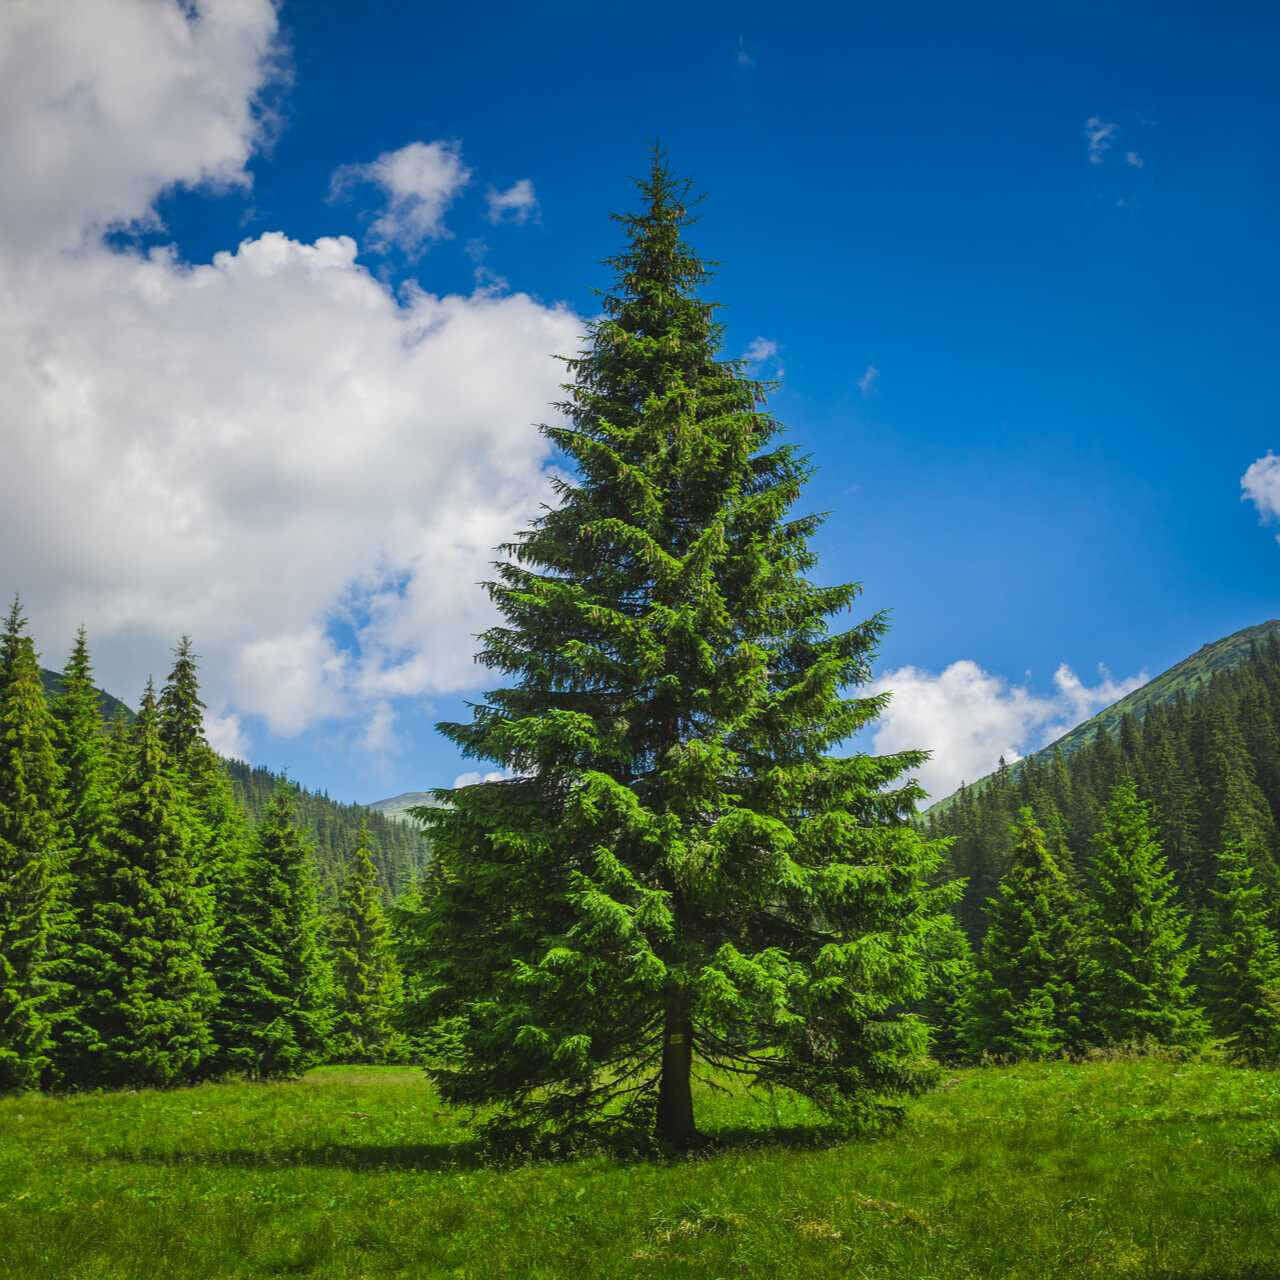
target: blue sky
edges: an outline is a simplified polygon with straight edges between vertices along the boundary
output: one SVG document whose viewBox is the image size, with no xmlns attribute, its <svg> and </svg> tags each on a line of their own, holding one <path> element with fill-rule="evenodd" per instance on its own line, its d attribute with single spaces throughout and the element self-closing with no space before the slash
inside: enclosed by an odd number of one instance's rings
<svg viewBox="0 0 1280 1280">
<path fill-rule="evenodd" d="M 1274 352 L 1280 315 L 1280 247 L 1274 234 L 1280 113 L 1273 63 L 1280 21 L 1272 7 L 916 7 L 860 13 L 847 6 L 680 5 L 463 8 L 398 4 L 245 0 L 243 25 L 229 4 L 205 4 L 202 20 L 230 33 L 172 92 L 193 100 L 201 74 L 217 89 L 225 147 L 199 117 L 172 146 L 148 148 L 169 126 L 124 112 L 97 154 L 119 148 L 119 204 L 99 210 L 70 177 L 47 196 L 77 210 L 82 227 L 124 223 L 81 262 L 80 286 L 147 297 L 142 255 L 169 245 L 164 288 L 193 289 L 202 263 L 220 289 L 231 277 L 214 256 L 229 252 L 257 282 L 283 266 L 250 272 L 242 241 L 294 255 L 325 237 L 353 236 L 352 307 L 406 306 L 408 281 L 432 296 L 529 298 L 528 314 L 509 304 L 499 333 L 461 346 L 500 353 L 516 329 L 526 365 L 593 311 L 618 234 L 607 213 L 632 204 L 630 182 L 656 137 L 707 196 L 693 242 L 722 264 L 711 293 L 726 306 L 728 353 L 773 349 L 759 368 L 782 379 L 772 407 L 819 466 L 808 502 L 832 515 L 819 540 L 822 576 L 862 580 L 866 606 L 894 614 L 879 666 L 904 705 L 878 744 L 935 746 L 942 764 L 930 784 L 944 790 L 1000 752 L 1033 750 L 1055 729 L 1213 638 L 1275 615 L 1280 548 L 1263 518 L 1280 510 L 1280 478 L 1263 464 L 1243 502 L 1241 476 L 1280 444 Z M 290 574 L 240 530 L 234 558 L 213 559 L 189 627 L 210 651 L 210 691 L 220 730 L 252 757 L 346 800 L 450 783 L 465 768 L 431 725 L 460 713 L 468 691 L 457 672 L 413 675 L 412 617 L 397 615 L 396 591 L 433 573 L 424 533 L 412 558 L 380 549 L 374 519 L 347 514 L 341 544 L 371 540 L 358 587 L 298 601 L 258 634 L 241 576 Z M 60 662 L 72 616 L 100 635 L 104 683 L 163 669 L 167 634 L 143 606 L 173 568 L 96 571 L 84 546 L 4 565 L 27 600 L 49 662 Z M 480 427 L 440 420 L 418 437 L 407 427 L 378 440 L 380 469 L 463 467 Z M 380 674 L 296 680 L 307 710 L 294 714 L 275 695 L 292 680 L 258 658 L 305 634 L 318 667 L 336 671 L 369 648 L 369 617 L 396 615 L 379 636 Z M 370 168 L 420 143 L 445 196 L 401 208 L 418 229 L 397 224 L 389 168 Z M 323 478 L 275 490 L 253 508 L 267 546 L 273 506 L 295 501 L 289 528 L 323 541 L 329 489 Z M 231 388 L 246 357 L 203 312 L 165 367 L 222 368 Z M 521 381 L 491 355 L 440 396 L 451 403 L 487 381 L 519 384 L 510 432 L 544 417 L 538 372 Z M 356 337 L 332 356 L 373 399 L 427 393 L 455 368 L 418 382 L 364 363 Z M 249 329 L 279 306 L 278 330 L 316 308 L 242 282 L 224 304 L 227 324 Z M 197 537 L 214 497 L 183 482 L 166 537 Z M 149 41 L 135 3 L 113 0 L 119 40 Z M 239 411 L 233 393 L 200 433 L 236 438 Z M 300 473 L 311 474 L 305 412 L 288 429 Z M 65 125 L 36 99 L 8 104 L 46 130 Z M 183 454 L 153 404 L 157 458 Z M 423 649 L 464 645 L 465 619 L 423 641 Z M 53 250 L 32 238 L 9 247 L 30 262 Z M 473 591 L 442 567 L 434 592 Z M 114 401 L 105 390 L 94 398 L 106 434 Z M 266 397 L 292 411 L 285 374 Z M 386 518 L 412 525 L 411 495 Z M 322 364 L 327 327 L 306 334 Z M 273 118 L 236 114 L 256 97 Z M 474 448 L 508 451 L 518 433 Z M 504 214 L 487 197 L 515 192 Z M 13 412 L 5 432 L 33 431 Z M 50 17 L 53 47 L 69 33 Z"/>
</svg>

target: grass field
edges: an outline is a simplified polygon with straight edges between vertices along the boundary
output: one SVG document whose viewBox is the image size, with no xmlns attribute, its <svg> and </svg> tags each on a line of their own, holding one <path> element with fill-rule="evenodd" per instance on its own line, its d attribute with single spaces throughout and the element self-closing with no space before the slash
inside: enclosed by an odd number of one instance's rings
<svg viewBox="0 0 1280 1280">
<path fill-rule="evenodd" d="M 1280 1073 L 1150 1061 L 1046 1065 L 954 1072 L 937 1092 L 912 1104 L 905 1126 L 887 1138 L 825 1145 L 803 1104 L 702 1095 L 699 1120 L 721 1143 L 714 1153 L 677 1163 L 589 1159 L 502 1169 L 483 1166 L 461 1119 L 443 1109 L 420 1074 L 408 1069 L 324 1068 L 295 1083 L 213 1085 L 167 1093 L 11 1098 L 0 1102 L 0 1275 L 27 1280 L 251 1276 L 382 1277 L 815 1277 L 936 1278 L 1121 1276 L 1211 1280 L 1280 1277 Z"/>
</svg>

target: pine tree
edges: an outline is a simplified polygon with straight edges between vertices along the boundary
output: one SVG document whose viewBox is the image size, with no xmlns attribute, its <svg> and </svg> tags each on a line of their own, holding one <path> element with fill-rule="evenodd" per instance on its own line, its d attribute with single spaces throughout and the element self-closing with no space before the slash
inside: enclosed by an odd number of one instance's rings
<svg viewBox="0 0 1280 1280">
<path fill-rule="evenodd" d="M 1269 925 L 1266 894 L 1258 882 L 1247 841 L 1234 832 L 1219 854 L 1217 880 L 1213 895 L 1213 925 L 1206 950 L 1207 990 L 1215 1032 L 1225 1038 L 1231 1057 L 1253 1066 L 1280 1061 L 1280 946 Z"/>
<path fill-rule="evenodd" d="M 1094 1038 L 1103 1044 L 1153 1043 L 1191 1046 L 1203 1040 L 1206 1029 L 1187 978 L 1196 956 L 1187 945 L 1189 918 L 1177 902 L 1174 881 L 1152 829 L 1148 808 L 1139 798 L 1135 783 L 1126 780 L 1113 789 L 1095 849 L 1091 872 L 1094 911 L 1092 919 L 1093 965 L 1088 1007 Z"/>
<path fill-rule="evenodd" d="M 256 1079 L 297 1076 L 321 1060 L 329 1025 L 329 981 L 318 940 L 319 923 L 314 880 L 308 848 L 297 828 L 291 791 L 279 784 L 228 893 L 229 910 L 214 961 L 222 983 L 214 1024 L 216 1070 L 242 1073 Z"/>
<path fill-rule="evenodd" d="M 155 690 L 149 681 L 139 714 L 126 739 L 115 739 L 110 758 L 115 787 L 114 805 L 103 834 L 100 856 L 84 867 L 91 907 L 82 917 L 76 947 L 77 967 L 95 976 L 90 989 L 78 993 L 74 1069 L 67 1071 L 67 1082 L 79 1086 L 135 1087 L 173 1085 L 192 1078 L 210 1049 L 209 1017 L 217 992 L 202 962 L 211 925 L 208 899 L 196 883 L 178 788 L 160 738 Z"/>
<path fill-rule="evenodd" d="M 1036 1058 L 1082 1047 L 1079 958 L 1082 936 L 1079 908 L 1063 874 L 1046 847 L 1044 836 L 1029 809 L 1022 809 L 1016 823 L 1011 863 L 988 907 L 989 924 L 982 945 L 971 1026 L 974 1050 L 1005 1059 Z"/>
<path fill-rule="evenodd" d="M 52 708 L 57 725 L 59 750 L 65 773 L 68 824 L 71 838 L 68 901 L 69 924 L 64 975 L 65 987 L 56 1040 L 54 1083 L 74 1083 L 82 1074 L 82 1064 L 89 1047 L 97 1041 L 96 1031 L 81 1022 L 81 1005 L 100 980 L 100 957 L 92 942 L 94 912 L 104 880 L 104 841 L 114 804 L 108 743 L 92 669 L 85 630 L 81 627 L 63 672 L 61 691 Z"/>
<path fill-rule="evenodd" d="M 676 1150 L 698 1142 L 690 1082 L 695 1059 L 744 1072 L 756 1083 L 794 1088 L 850 1124 L 897 1114 L 894 1098 L 919 1091 L 931 1080 L 925 1025 L 904 1010 L 924 997 L 923 939 L 939 922 L 942 899 L 925 888 L 940 858 L 908 821 L 921 790 L 896 781 L 924 755 L 834 758 L 826 754 L 880 712 L 881 698 L 844 698 L 842 690 L 865 680 L 883 616 L 832 635 L 826 619 L 850 606 L 858 588 L 811 583 L 813 516 L 789 517 L 809 471 L 762 405 L 765 392 L 736 362 L 716 359 L 721 336 L 713 307 L 696 296 L 709 271 L 685 244 L 689 193 L 655 156 L 640 214 L 619 217 L 629 239 L 584 352 L 570 362 L 564 425 L 544 429 L 578 471 L 556 482 L 560 501 L 509 547 L 490 591 L 505 621 L 485 634 L 480 661 L 516 678 L 475 708 L 472 722 L 440 726 L 469 756 L 497 761 L 515 776 L 452 792 L 449 807 L 416 813 L 433 832 L 442 885 L 427 922 L 431 1014 L 456 1030 L 456 1057 L 434 1075 L 448 1101 L 499 1104 L 498 1128 L 568 1130 L 603 1114 L 610 1099 L 626 1102 L 626 1119 Z"/>
<path fill-rule="evenodd" d="M 15 598 L 0 646 L 0 1091 L 35 1087 L 50 1064 L 58 970 L 67 854 L 62 771 L 56 755 L 56 728 L 45 701 L 36 654 L 19 603 Z"/>
<path fill-rule="evenodd" d="M 332 1056 L 341 1061 L 378 1063 L 392 1060 L 399 1048 L 393 1026 L 400 986 L 382 905 L 378 874 L 369 845 L 368 828 L 362 825 L 358 845 L 344 876 L 332 937 L 336 1018 L 331 1041 Z"/>
</svg>

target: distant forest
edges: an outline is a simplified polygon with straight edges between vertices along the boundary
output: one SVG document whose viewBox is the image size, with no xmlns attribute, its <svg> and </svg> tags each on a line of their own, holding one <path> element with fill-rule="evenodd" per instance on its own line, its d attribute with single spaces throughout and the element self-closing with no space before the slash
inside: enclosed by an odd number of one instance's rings
<svg viewBox="0 0 1280 1280">
<path fill-rule="evenodd" d="M 1232 669 L 1216 671 L 1196 688 L 1180 688 L 1170 700 L 1152 704 L 1141 718 L 1131 713 L 1122 716 L 1114 733 L 1101 725 L 1089 742 L 1071 753 L 1057 748 L 999 768 L 994 775 L 960 791 L 922 818 L 929 835 L 952 838 L 945 874 L 967 878 L 957 915 L 972 942 L 979 941 L 988 923 L 986 905 L 1011 862 L 1018 812 L 1029 807 L 1058 865 L 1080 886 L 1084 881 L 1112 788 L 1129 778 L 1150 808 L 1152 821 L 1184 906 L 1196 916 L 1209 905 L 1215 876 L 1215 858 L 1229 829 L 1244 836 L 1261 882 L 1275 888 L 1280 825 L 1280 641 L 1273 630 L 1252 644 L 1245 660 Z"/>
</svg>

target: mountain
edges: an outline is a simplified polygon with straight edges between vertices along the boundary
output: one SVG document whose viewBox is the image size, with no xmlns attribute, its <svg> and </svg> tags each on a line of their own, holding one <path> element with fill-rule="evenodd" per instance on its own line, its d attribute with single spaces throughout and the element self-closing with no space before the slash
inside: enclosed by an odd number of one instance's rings
<svg viewBox="0 0 1280 1280">
<path fill-rule="evenodd" d="M 293 791 L 299 822 L 312 841 L 322 894 L 333 896 L 345 858 L 355 849 L 361 822 L 367 822 L 385 895 L 393 896 L 409 884 L 429 861 L 429 845 L 405 814 L 384 813 L 380 807 L 338 803 L 324 793 L 311 791 L 265 768 L 252 766 L 241 760 L 223 758 L 237 799 L 254 822 L 260 818 L 274 789 L 282 780 Z M 136 714 L 125 703 L 99 688 L 98 694 L 104 720 L 109 723 L 120 715 L 132 722 Z M 62 690 L 62 675 L 42 668 L 41 675 L 47 698 L 56 697 Z M 414 803 L 433 803 L 429 798 L 413 793 L 380 803 L 387 806 L 403 799 L 405 808 Z"/>
<path fill-rule="evenodd" d="M 430 792 L 409 792 L 371 803 L 365 807 L 370 810 L 381 814 L 388 819 L 407 824 L 415 824 L 414 820 L 408 811 L 412 808 L 422 806 L 438 807 L 440 803 Z"/>
<path fill-rule="evenodd" d="M 1280 887 L 1280 622 L 1271 621 L 1212 642 L 1044 750 L 997 770 L 922 813 L 918 821 L 929 835 L 948 839 L 944 875 L 965 881 L 957 914 L 973 940 L 980 938 L 986 923 L 986 905 L 1010 862 L 1013 820 L 1027 807 L 1044 831 L 1049 851 L 1076 885 L 1088 884 L 1095 842 L 1112 790 L 1120 781 L 1131 781 L 1146 804 L 1182 901 L 1198 920 L 1211 903 L 1219 854 L 1228 841 L 1243 843 L 1269 893 Z"/>
<path fill-rule="evenodd" d="M 118 715 L 123 715 L 126 720 L 131 721 L 135 718 L 135 713 L 127 705 L 103 690 L 97 690 L 101 712 L 105 723 L 110 724 Z M 60 695 L 63 689 L 63 677 L 59 672 L 41 668 L 40 674 L 46 697 L 51 700 Z"/>
<path fill-rule="evenodd" d="M 1258 647 L 1272 636 L 1280 636 L 1280 620 L 1269 620 L 1208 643 L 1158 676 L 1074 728 L 1044 748 L 1010 766 L 1015 777 L 1027 760 L 1048 761 L 1056 751 L 1068 757 L 1095 740 L 1100 729 L 1116 735 L 1124 715 L 1131 714 L 1141 721 L 1154 706 L 1172 703 L 1182 693 L 1193 699 L 1201 687 L 1206 687 L 1216 674 L 1232 670 L 1247 661 Z M 936 817 L 945 813 L 959 795 L 958 791 L 935 802 L 924 812 Z M 966 785 L 969 794 L 977 796 L 995 775 L 994 772 Z"/>
</svg>

